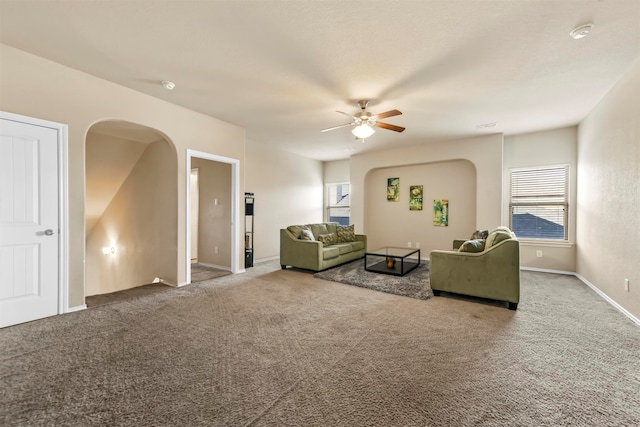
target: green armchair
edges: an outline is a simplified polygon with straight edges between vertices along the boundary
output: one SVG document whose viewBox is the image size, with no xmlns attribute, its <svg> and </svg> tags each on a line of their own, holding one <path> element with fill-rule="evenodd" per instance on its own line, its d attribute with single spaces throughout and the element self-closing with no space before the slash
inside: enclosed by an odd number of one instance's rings
<svg viewBox="0 0 640 427">
<path fill-rule="evenodd" d="M 441 291 L 503 301 L 507 301 L 509 309 L 516 310 L 519 302 L 520 290 L 519 242 L 513 233 L 504 226 L 489 234 L 486 240 L 486 246 L 480 252 L 462 252 L 455 250 L 447 251 L 435 250 L 430 253 L 430 277 L 431 285 L 434 295 L 439 295 Z M 454 246 L 462 246 L 460 241 L 454 241 Z M 501 236 L 496 238 L 496 233 Z"/>
</svg>

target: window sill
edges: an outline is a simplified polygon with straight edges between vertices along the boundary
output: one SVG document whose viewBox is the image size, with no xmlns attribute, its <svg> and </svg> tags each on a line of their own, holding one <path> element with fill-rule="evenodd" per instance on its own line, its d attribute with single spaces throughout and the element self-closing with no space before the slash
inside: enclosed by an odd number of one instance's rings
<svg viewBox="0 0 640 427">
<path fill-rule="evenodd" d="M 569 248 L 574 246 L 574 242 L 564 241 L 557 241 L 538 239 L 524 239 L 518 238 L 520 244 L 524 246 L 531 246 L 554 247 L 565 247 Z"/>
</svg>

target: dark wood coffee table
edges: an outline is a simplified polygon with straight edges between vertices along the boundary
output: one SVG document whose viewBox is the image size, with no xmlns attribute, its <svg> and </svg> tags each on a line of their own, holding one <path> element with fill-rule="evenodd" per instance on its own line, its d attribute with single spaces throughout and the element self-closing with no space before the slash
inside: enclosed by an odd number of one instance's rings
<svg viewBox="0 0 640 427">
<path fill-rule="evenodd" d="M 420 249 L 392 247 L 384 247 L 374 251 L 365 253 L 365 270 L 373 272 L 398 276 L 403 276 L 418 267 L 420 263 Z"/>
</svg>

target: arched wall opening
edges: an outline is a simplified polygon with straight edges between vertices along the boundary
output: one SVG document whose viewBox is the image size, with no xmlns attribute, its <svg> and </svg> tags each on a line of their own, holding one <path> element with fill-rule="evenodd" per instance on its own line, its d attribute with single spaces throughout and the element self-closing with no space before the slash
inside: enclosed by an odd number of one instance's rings
<svg viewBox="0 0 640 427">
<path fill-rule="evenodd" d="M 177 154 L 174 146 L 168 138 L 155 129 L 124 121 L 106 120 L 94 124 L 87 133 L 85 143 L 85 178 L 86 182 L 85 209 L 86 242 L 85 251 L 85 296 L 97 295 L 131 288 L 159 281 L 169 284 L 177 284 L 177 208 Z"/>
<path fill-rule="evenodd" d="M 476 169 L 473 163 L 467 160 L 452 160 L 409 165 L 395 166 L 372 169 L 367 173 L 364 183 L 364 206 L 368 244 L 368 248 L 373 250 L 386 246 L 408 247 L 409 242 L 414 249 L 419 244 L 422 259 L 428 258 L 431 250 L 438 249 L 450 249 L 454 239 L 462 239 L 470 236 L 475 229 L 476 221 L 477 178 Z M 435 200 L 448 200 L 448 226 L 434 225 L 434 204 Z M 422 210 L 409 210 L 410 186 L 422 186 Z M 387 197 L 388 179 L 399 178 L 397 201 L 390 201 Z"/>
</svg>

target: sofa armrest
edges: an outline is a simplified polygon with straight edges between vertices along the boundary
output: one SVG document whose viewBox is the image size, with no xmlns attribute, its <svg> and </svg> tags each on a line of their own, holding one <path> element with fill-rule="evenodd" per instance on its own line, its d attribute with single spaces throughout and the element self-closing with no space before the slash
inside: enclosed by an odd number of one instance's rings
<svg viewBox="0 0 640 427">
<path fill-rule="evenodd" d="M 356 234 L 355 237 L 355 241 L 361 241 L 364 243 L 365 253 L 367 249 L 367 236 L 363 234 Z"/>
<path fill-rule="evenodd" d="M 322 262 L 322 243 L 318 241 L 301 240 L 296 238 L 286 229 L 280 229 L 280 264 L 283 266 L 292 266 L 305 269 L 316 270 L 320 270 Z"/>
</svg>

